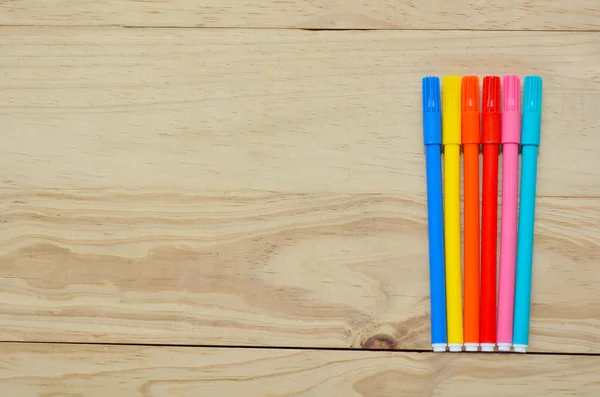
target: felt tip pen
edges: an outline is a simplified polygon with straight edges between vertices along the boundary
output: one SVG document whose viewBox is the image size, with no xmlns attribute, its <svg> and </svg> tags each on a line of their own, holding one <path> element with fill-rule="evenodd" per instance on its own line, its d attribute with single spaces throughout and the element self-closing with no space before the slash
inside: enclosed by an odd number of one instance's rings
<svg viewBox="0 0 600 397">
<path fill-rule="evenodd" d="M 460 160 L 461 138 L 461 84 L 459 76 L 445 76 L 443 81 L 442 110 L 444 157 L 444 211 L 446 274 L 448 347 L 450 351 L 461 351 L 463 343 L 462 283 L 461 270 L 460 211 Z"/>
<path fill-rule="evenodd" d="M 443 201 L 442 190 L 442 172 L 441 155 L 442 131 L 440 81 L 438 77 L 430 76 L 422 79 L 423 136 L 424 140 L 426 161 L 427 199 L 429 251 L 431 338 L 432 346 L 434 352 L 446 351 L 447 344 L 446 317 L 446 300 L 444 250 Z"/>
<path fill-rule="evenodd" d="M 521 129 L 520 77 L 515 75 L 505 75 L 503 79 L 502 149 L 502 201 L 500 257 L 500 279 L 499 283 L 497 343 L 499 351 L 510 351 L 512 340 L 514 303 L 516 247 L 518 184 L 518 159 Z"/>
<path fill-rule="evenodd" d="M 526 352 L 529 341 L 532 263 L 533 255 L 534 227 L 537 170 L 538 148 L 540 144 L 541 128 L 542 96 L 542 78 L 538 76 L 526 76 L 524 84 L 523 115 L 522 124 L 522 161 L 521 182 L 516 271 L 515 306 L 514 311 L 513 346 L 516 352 Z"/>
<path fill-rule="evenodd" d="M 482 197 L 481 268 L 481 303 L 480 326 L 480 342 L 482 351 L 493 352 L 496 344 L 496 308 L 497 290 L 496 286 L 497 280 L 497 233 L 498 207 L 498 166 L 499 146 L 501 142 L 501 79 L 497 76 L 486 76 L 483 80 L 482 127 L 483 160 Z"/>
<path fill-rule="evenodd" d="M 462 99 L 461 132 L 464 164 L 463 168 L 464 180 L 464 343 L 466 351 L 477 351 L 479 347 L 480 282 L 479 243 L 480 224 L 479 209 L 479 168 L 480 132 L 479 80 L 477 76 L 464 76 L 462 80 Z"/>
</svg>

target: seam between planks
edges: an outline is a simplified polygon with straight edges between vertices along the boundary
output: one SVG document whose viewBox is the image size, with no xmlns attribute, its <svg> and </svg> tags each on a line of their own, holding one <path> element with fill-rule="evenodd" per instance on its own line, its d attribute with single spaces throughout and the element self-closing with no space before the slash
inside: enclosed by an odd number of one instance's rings
<svg viewBox="0 0 600 397">
<path fill-rule="evenodd" d="M 431 350 L 409 349 L 377 349 L 342 347 L 306 347 L 284 346 L 244 345 L 221 345 L 199 344 L 166 344 L 162 343 L 158 344 L 148 343 L 124 343 L 112 342 L 108 343 L 92 342 L 46 341 L 20 341 L 0 340 L 0 345 L 53 345 L 76 346 L 120 346 L 147 347 L 190 348 L 232 349 L 277 350 L 314 351 L 338 351 L 359 352 L 363 351 L 392 353 L 403 354 L 407 353 L 434 354 Z M 565 356 L 588 357 L 600 357 L 600 353 L 566 352 L 553 352 L 529 351 L 525 354 L 509 353 L 487 353 L 486 355 L 492 354 L 497 355 L 530 356 Z M 459 354 L 484 354 L 481 352 L 462 352 Z"/>
<path fill-rule="evenodd" d="M 599 33 L 600 29 L 479 29 L 475 28 L 471 29 L 441 28 L 436 29 L 428 28 L 419 29 L 415 28 L 315 28 L 291 27 L 256 27 L 250 26 L 246 27 L 230 26 L 175 25 L 166 25 L 162 26 L 144 25 L 107 24 L 89 25 L 59 25 L 29 24 L 0 24 L 0 28 L 28 28 L 91 29 L 103 28 L 110 29 L 178 29 L 187 30 L 194 29 L 217 30 L 286 30 L 338 32 L 349 31 L 371 31 L 394 32 L 489 32 L 508 33 L 512 32 L 539 33 L 545 32 L 550 33 Z"/>
</svg>

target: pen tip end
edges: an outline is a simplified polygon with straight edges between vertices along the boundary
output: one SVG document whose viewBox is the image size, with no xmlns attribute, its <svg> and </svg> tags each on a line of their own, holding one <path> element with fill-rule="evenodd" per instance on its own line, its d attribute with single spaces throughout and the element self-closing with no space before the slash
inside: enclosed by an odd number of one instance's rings
<svg viewBox="0 0 600 397">
<path fill-rule="evenodd" d="M 423 109 L 423 113 L 440 113 L 440 81 L 439 77 L 433 76 L 429 76 L 422 79 L 422 89 Z"/>
<path fill-rule="evenodd" d="M 505 75 L 503 78 L 503 112 L 513 112 L 521 110 L 520 95 L 521 94 L 520 87 L 520 77 L 516 75 Z"/>
<path fill-rule="evenodd" d="M 501 96 L 501 82 L 500 77 L 496 76 L 485 76 L 483 82 L 483 112 L 500 112 L 501 108 L 500 106 Z"/>
<path fill-rule="evenodd" d="M 462 86 L 462 112 L 479 112 L 479 80 L 477 76 L 466 76 L 462 78 L 461 88 Z"/>
<path fill-rule="evenodd" d="M 461 80 L 459 76 L 445 76 L 443 80 L 443 92 L 442 99 L 443 103 L 442 110 L 445 112 L 460 112 L 461 108 Z"/>
<path fill-rule="evenodd" d="M 524 91 L 523 108 L 523 112 L 534 113 L 541 114 L 542 100 L 542 78 L 539 76 L 526 76 L 524 82 Z"/>
</svg>

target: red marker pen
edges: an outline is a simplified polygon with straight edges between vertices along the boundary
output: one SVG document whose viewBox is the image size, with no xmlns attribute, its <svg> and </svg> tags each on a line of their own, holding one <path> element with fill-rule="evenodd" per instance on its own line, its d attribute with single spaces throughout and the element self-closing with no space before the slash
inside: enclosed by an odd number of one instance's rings
<svg viewBox="0 0 600 397">
<path fill-rule="evenodd" d="M 481 270 L 481 304 L 480 327 L 480 342 L 482 351 L 494 351 L 497 337 L 496 332 L 496 312 L 497 252 L 498 189 L 498 166 L 499 146 L 501 142 L 501 81 L 499 76 L 486 76 L 483 81 L 482 141 L 483 147 L 483 177 L 482 200 Z"/>
</svg>

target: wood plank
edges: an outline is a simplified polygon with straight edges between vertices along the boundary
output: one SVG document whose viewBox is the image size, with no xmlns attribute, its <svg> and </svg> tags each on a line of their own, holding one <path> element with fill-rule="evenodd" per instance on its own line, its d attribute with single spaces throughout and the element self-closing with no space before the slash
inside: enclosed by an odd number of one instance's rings
<svg viewBox="0 0 600 397">
<path fill-rule="evenodd" d="M 247 397 L 280 396 L 312 396 L 389 397 L 396 396 L 477 397 L 484 395 L 491 397 L 544 395 L 548 397 L 577 396 L 597 396 L 600 391 L 599 377 L 600 357 L 479 354 L 388 353 L 384 352 L 273 350 L 82 345 L 76 346 L 54 345 L 0 344 L 0 391 L 3 395 L 24 397 L 46 395 L 130 397 L 134 396 L 179 397 L 196 395 L 209 396 L 236 396 L 242 389 Z"/>
<path fill-rule="evenodd" d="M 14 0 L 0 3 L 0 25 L 128 26 L 200 27 L 283 28 L 336 29 L 471 29 L 494 30 L 594 30 L 600 29 L 600 4 L 594 0 L 529 0 L 525 1 L 505 0 L 494 1 L 422 0 L 415 2 L 380 0 L 290 0 L 261 2 L 249 0 L 205 0 L 201 2 L 190 0 L 152 1 L 109 0 L 98 2 L 83 2 L 72 0 L 56 2 L 42 2 L 35 0 Z"/>
<path fill-rule="evenodd" d="M 600 196 L 600 161 L 596 148 L 600 147 L 596 115 L 600 113 L 600 75 L 596 74 L 600 55 L 600 34 L 449 32 L 443 35 L 433 32 L 322 32 L 241 30 L 183 30 L 4 28 L 0 72 L 3 77 L 0 93 L 0 161 L 3 171 L 0 187 L 71 189 L 200 189 L 204 191 L 247 191 L 369 193 L 423 194 L 424 167 L 421 125 L 420 77 L 431 73 L 541 73 L 545 79 L 544 127 L 539 176 L 539 194 L 546 196 Z"/>
<path fill-rule="evenodd" d="M 377 344 L 390 349 L 429 349 L 429 319 L 427 247 L 425 203 L 422 196 L 375 194 L 294 194 L 208 195 L 164 190 L 155 192 L 3 190 L 0 194 L 0 339 L 12 341 L 47 341 L 315 347 L 372 347 Z M 600 257 L 600 199 L 544 198 L 539 200 L 534 272 L 531 351 L 600 353 L 600 273 L 596 270 Z"/>
</svg>

